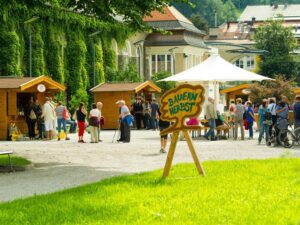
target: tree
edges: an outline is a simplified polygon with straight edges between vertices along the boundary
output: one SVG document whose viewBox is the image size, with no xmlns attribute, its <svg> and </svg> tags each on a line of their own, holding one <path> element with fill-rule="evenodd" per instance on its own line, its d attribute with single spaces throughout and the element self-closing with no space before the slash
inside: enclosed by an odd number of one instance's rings
<svg viewBox="0 0 300 225">
<path fill-rule="evenodd" d="M 175 87 L 176 85 L 176 83 L 174 82 L 156 82 L 160 80 L 168 77 L 172 75 L 171 74 L 170 72 L 159 72 L 161 73 L 157 73 L 153 75 L 151 79 L 152 79 L 152 80 L 157 86 L 161 88 L 162 92 L 163 93 Z"/>
<path fill-rule="evenodd" d="M 126 0 L 128 1 L 120 0 L 93 0 L 95 1 L 87 0 L 52 0 L 53 4 L 65 7 L 70 8 L 81 13 L 89 16 L 92 15 L 102 20 L 107 21 L 115 21 L 116 15 L 121 16 L 122 20 L 127 23 L 133 28 L 138 30 L 146 27 L 143 19 L 145 15 L 149 15 L 154 10 L 161 10 L 163 6 L 169 4 L 172 0 L 154 0 L 138 1 Z M 178 2 L 190 3 L 188 0 L 175 0 Z M 40 0 L 38 1 L 49 2 L 49 0 Z M 28 0 L 26 1 L 32 1 Z"/>
<path fill-rule="evenodd" d="M 269 98 L 274 97 L 279 100 L 282 95 L 283 95 L 287 96 L 290 100 L 294 98 L 294 84 L 295 84 L 293 80 L 288 80 L 286 79 L 282 76 L 276 76 L 274 81 L 267 81 L 260 83 L 254 83 L 250 85 L 250 98 L 254 100 L 255 101 L 261 102 L 263 98 Z"/>
<path fill-rule="evenodd" d="M 233 2 L 231 1 L 233 0 L 228 0 L 224 5 L 225 16 L 227 22 L 230 21 L 234 21 L 236 20 L 238 16 L 238 12 Z"/>
<path fill-rule="evenodd" d="M 258 49 L 264 50 L 264 53 L 261 57 L 260 69 L 260 73 L 267 76 L 272 77 L 276 75 L 281 74 L 288 79 L 295 78 L 297 73 L 297 66 L 294 57 L 289 54 L 297 47 L 297 43 L 295 38 L 290 28 L 282 26 L 282 21 L 270 21 L 266 24 L 262 26 L 258 27 L 257 31 L 254 37 Z"/>
<path fill-rule="evenodd" d="M 199 29 L 206 32 L 207 33 L 209 29 L 208 27 L 208 23 L 200 13 L 195 13 L 197 14 L 192 14 L 191 18 L 190 18 L 192 23 Z"/>
</svg>

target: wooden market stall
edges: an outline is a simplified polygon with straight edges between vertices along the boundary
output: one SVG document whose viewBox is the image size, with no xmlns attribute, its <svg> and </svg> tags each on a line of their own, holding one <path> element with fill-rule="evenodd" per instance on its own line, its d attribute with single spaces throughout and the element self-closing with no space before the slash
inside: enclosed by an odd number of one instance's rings
<svg viewBox="0 0 300 225">
<path fill-rule="evenodd" d="M 28 131 L 24 114 L 24 108 L 29 102 L 31 98 L 37 98 L 42 105 L 43 105 L 45 97 L 53 97 L 55 93 L 65 90 L 65 86 L 62 85 L 45 76 L 41 76 L 39 77 L 25 77 L 21 78 L 9 77 L 0 77 L 0 130 L 0 140 L 7 140 L 8 136 L 8 130 L 11 123 L 15 123 L 22 133 L 27 134 Z"/>
<path fill-rule="evenodd" d="M 161 89 L 153 83 L 149 81 L 144 82 L 136 83 L 102 83 L 95 87 L 90 90 L 94 95 L 95 102 L 99 102 L 99 101 L 103 103 L 102 115 L 103 115 L 105 119 L 105 123 L 102 129 L 116 129 L 118 126 L 118 116 L 119 114 L 118 109 L 115 103 L 119 100 L 124 100 L 129 107 L 136 97 L 137 96 L 142 96 L 146 100 L 152 100 L 152 94 L 159 93 L 161 92 Z"/>
<path fill-rule="evenodd" d="M 220 94 L 224 94 L 226 99 L 226 106 L 229 107 L 231 101 L 235 101 L 238 98 L 240 98 L 244 100 L 245 101 L 247 101 L 249 96 L 250 92 L 249 90 L 250 86 L 249 84 L 242 84 L 237 86 L 236 86 L 221 90 L 220 93 Z"/>
</svg>

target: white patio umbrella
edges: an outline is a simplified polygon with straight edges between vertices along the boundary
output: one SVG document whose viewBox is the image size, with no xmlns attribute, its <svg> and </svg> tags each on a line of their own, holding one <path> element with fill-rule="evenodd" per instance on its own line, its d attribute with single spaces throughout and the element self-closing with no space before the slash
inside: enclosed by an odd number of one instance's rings
<svg viewBox="0 0 300 225">
<path fill-rule="evenodd" d="M 220 56 L 218 54 L 214 54 L 200 64 L 185 71 L 181 72 L 177 74 L 161 80 L 159 81 L 167 81 L 186 82 L 209 81 L 213 81 L 214 85 L 214 96 L 216 99 L 216 86 L 218 82 L 241 81 L 253 81 L 272 80 L 272 79 L 240 68 L 230 63 L 225 60 Z"/>
</svg>

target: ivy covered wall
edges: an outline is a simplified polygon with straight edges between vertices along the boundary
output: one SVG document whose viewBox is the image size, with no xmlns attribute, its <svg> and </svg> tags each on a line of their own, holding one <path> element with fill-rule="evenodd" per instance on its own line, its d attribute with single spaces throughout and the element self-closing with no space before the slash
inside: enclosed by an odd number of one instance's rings
<svg viewBox="0 0 300 225">
<path fill-rule="evenodd" d="M 29 76 L 29 38 L 31 33 L 32 41 L 32 76 L 49 75 L 53 79 L 67 86 L 69 100 L 73 95 L 87 100 L 87 90 L 91 88 L 94 83 L 93 76 L 94 72 L 93 65 L 93 55 L 95 49 L 95 64 L 96 84 L 108 80 L 116 80 L 111 77 L 116 67 L 115 58 L 115 54 L 111 47 L 111 40 L 114 38 L 121 46 L 130 34 L 130 29 L 118 22 L 112 23 L 107 23 L 96 19 L 92 17 L 88 17 L 63 9 L 47 5 L 35 4 L 33 0 L 30 6 L 21 1 L 15 0 L 0 2 L 0 76 Z M 30 23 L 23 23 L 32 17 L 38 17 L 38 19 Z M 89 35 L 97 31 L 101 32 L 95 36 L 91 37 Z"/>
</svg>

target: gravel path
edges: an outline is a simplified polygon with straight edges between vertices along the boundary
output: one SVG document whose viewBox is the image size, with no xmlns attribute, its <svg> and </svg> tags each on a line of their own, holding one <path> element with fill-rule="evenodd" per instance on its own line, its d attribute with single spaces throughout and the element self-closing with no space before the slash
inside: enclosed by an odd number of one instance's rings
<svg viewBox="0 0 300 225">
<path fill-rule="evenodd" d="M 148 131 L 132 131 L 132 142 L 128 144 L 115 143 L 111 143 L 114 131 L 106 131 L 101 133 L 103 142 L 98 144 L 78 144 L 76 140 L 76 135 L 71 135 L 71 141 L 46 141 L 18 142 L 0 142 L 0 150 L 13 150 L 15 154 L 26 158 L 33 162 L 34 166 L 27 171 L 9 174 L 0 174 L 0 201 L 11 201 L 15 199 L 22 198 L 38 194 L 43 194 L 94 182 L 113 176 L 146 171 L 162 168 L 164 166 L 166 155 L 158 154 L 159 148 L 159 136 L 158 132 Z M 202 140 L 196 140 L 195 145 L 200 160 L 218 160 L 241 159 L 253 158 L 254 159 L 275 158 L 287 155 L 294 157 L 300 157 L 300 151 L 298 147 L 292 150 L 288 150 L 281 148 L 270 148 L 263 145 L 257 145 L 257 140 L 245 141 L 234 141 L 230 140 L 224 141 L 210 142 Z M 193 162 L 186 143 L 182 141 L 178 143 L 177 150 L 175 154 L 174 163 L 187 162 Z M 89 140 L 89 135 L 86 135 L 86 140 Z"/>
</svg>

